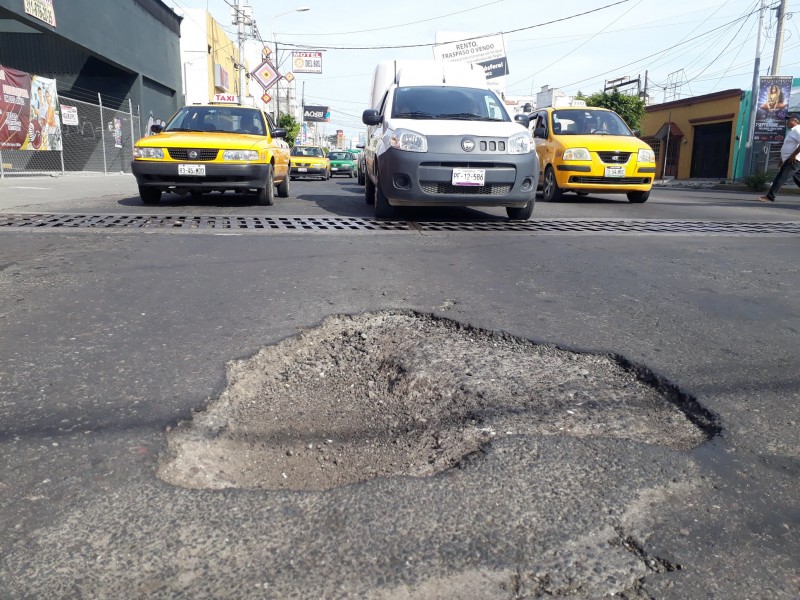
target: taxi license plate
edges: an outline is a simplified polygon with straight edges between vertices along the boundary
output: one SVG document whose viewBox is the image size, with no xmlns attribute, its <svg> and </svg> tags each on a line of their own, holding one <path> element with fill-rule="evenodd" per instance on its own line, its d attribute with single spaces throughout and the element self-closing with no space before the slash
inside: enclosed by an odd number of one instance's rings
<svg viewBox="0 0 800 600">
<path fill-rule="evenodd" d="M 452 178 L 452 185 L 457 186 L 481 186 L 485 185 L 485 169 L 461 169 L 457 168 L 453 169 Z"/>
<path fill-rule="evenodd" d="M 197 165 L 180 164 L 178 167 L 178 174 L 185 176 L 206 176 L 205 165 Z"/>
<path fill-rule="evenodd" d="M 625 176 L 625 167 L 619 166 L 605 166 L 605 177 L 610 177 L 621 178 Z"/>
<path fill-rule="evenodd" d="M 299 167 L 297 168 L 298 172 L 307 172 L 308 169 L 305 167 Z"/>
<path fill-rule="evenodd" d="M 339 169 L 336 167 L 331 167 L 331 171 L 336 171 Z"/>
</svg>

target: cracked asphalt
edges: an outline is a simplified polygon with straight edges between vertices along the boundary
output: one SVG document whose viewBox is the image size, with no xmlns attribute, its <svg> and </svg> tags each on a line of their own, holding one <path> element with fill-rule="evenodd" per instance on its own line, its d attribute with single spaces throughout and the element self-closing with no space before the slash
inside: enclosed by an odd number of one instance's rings
<svg viewBox="0 0 800 600">
<path fill-rule="evenodd" d="M 608 235 L 496 233 L 366 233 L 251 235 L 204 233 L 3 230 L 0 244 L 0 598 L 456 598 L 795 599 L 800 596 L 800 472 L 798 355 L 800 344 L 800 247 L 796 236 Z M 641 368 L 708 419 L 711 440 L 677 444 L 653 443 L 673 431 L 632 408 L 616 420 L 603 408 L 579 430 L 560 433 L 550 413 L 534 414 L 543 425 L 497 435 L 427 473 L 402 471 L 309 489 L 264 489 L 252 485 L 203 490 L 165 482 L 157 471 L 174 456 L 169 438 L 209 412 L 239 380 L 235 365 L 259 365 L 258 356 L 321 330 L 325 323 L 387 314 L 420 315 L 521 343 L 596 360 L 612 355 Z M 793 219 L 800 204 L 765 207 L 737 194 L 657 190 L 635 218 L 687 218 L 687 212 L 723 220 Z M 0 182 L 0 211 L 138 211 L 134 195 L 123 178 L 99 181 L 63 182 L 34 206 L 8 205 L 14 183 Z M 275 211 L 353 213 L 367 209 L 349 181 L 296 185 L 292 200 Z M 534 215 L 620 218 L 628 204 L 583 199 L 557 204 L 538 203 Z M 395 362 L 414 375 L 424 365 L 444 365 L 420 340 Z M 204 205 L 180 211 L 249 213 L 260 208 Z M 278 428 L 299 415 L 286 406 L 269 414 Z M 568 362 L 551 361 L 553 381 L 567 379 Z M 618 435 L 626 419 L 642 428 L 640 436 Z M 324 430 L 331 419 L 309 417 L 298 422 Z M 348 400 L 333 382 L 326 401 Z M 557 403 L 563 421 L 574 406 Z M 446 217 L 476 218 L 472 212 L 455 212 Z M 451 383 L 450 366 L 435 371 Z M 486 367 L 504 373 L 505 360 Z M 174 211 L 170 203 L 146 210 Z"/>
</svg>

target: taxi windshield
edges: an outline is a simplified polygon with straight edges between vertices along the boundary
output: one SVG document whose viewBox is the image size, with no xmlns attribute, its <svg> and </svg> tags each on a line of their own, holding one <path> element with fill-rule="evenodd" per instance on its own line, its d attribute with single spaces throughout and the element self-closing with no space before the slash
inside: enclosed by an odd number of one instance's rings
<svg viewBox="0 0 800 600">
<path fill-rule="evenodd" d="M 224 133 L 241 133 L 255 135 L 265 135 L 267 131 L 264 119 L 260 111 L 245 107 L 217 106 L 187 106 L 178 111 L 166 126 L 165 131 L 219 132 Z"/>
<path fill-rule="evenodd" d="M 294 146 L 291 151 L 291 156 L 323 157 L 323 153 L 321 148 L 317 147 L 310 147 Z"/>
<path fill-rule="evenodd" d="M 328 155 L 331 160 L 352 160 L 352 156 L 348 153 L 344 152 L 333 152 Z"/>
<path fill-rule="evenodd" d="M 582 109 L 562 109 L 554 111 L 552 115 L 554 132 L 569 135 L 608 135 L 633 136 L 633 134 L 622 119 L 616 113 L 606 110 Z"/>
</svg>

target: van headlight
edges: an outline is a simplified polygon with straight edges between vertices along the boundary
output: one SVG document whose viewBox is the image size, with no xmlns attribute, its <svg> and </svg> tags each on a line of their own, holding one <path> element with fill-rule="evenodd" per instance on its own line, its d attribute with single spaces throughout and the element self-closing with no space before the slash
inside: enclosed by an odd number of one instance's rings
<svg viewBox="0 0 800 600">
<path fill-rule="evenodd" d="M 585 148 L 569 148 L 564 151 L 563 156 L 563 160 L 589 161 L 591 158 L 589 151 Z"/>
<path fill-rule="evenodd" d="M 644 162 L 647 163 L 651 163 L 655 162 L 655 154 L 653 150 L 649 149 L 639 149 L 638 154 L 637 161 L 640 163 Z"/>
<path fill-rule="evenodd" d="M 223 154 L 223 160 L 228 161 L 257 161 L 259 157 L 258 151 L 248 150 L 225 150 Z"/>
<path fill-rule="evenodd" d="M 398 128 L 390 133 L 389 138 L 389 145 L 394 148 L 405 151 L 414 152 L 427 152 L 428 148 L 427 140 L 425 136 L 414 131 L 402 128 Z"/>
<path fill-rule="evenodd" d="M 529 132 L 525 131 L 514 135 L 508 138 L 507 148 L 509 154 L 526 154 L 531 152 L 533 144 L 531 136 Z"/>
<path fill-rule="evenodd" d="M 163 149 L 159 148 L 155 148 L 141 147 L 135 146 L 133 152 L 133 158 L 160 159 L 164 159 L 164 154 Z"/>
</svg>

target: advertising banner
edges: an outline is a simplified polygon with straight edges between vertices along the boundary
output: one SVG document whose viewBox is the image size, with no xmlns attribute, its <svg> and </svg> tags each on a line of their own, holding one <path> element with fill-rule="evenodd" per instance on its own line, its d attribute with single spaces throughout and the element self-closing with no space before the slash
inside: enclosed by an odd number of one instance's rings
<svg viewBox="0 0 800 600">
<path fill-rule="evenodd" d="M 309 122 L 328 122 L 330 119 L 330 114 L 329 107 L 325 106 L 320 106 L 304 105 L 303 120 Z"/>
<path fill-rule="evenodd" d="M 30 94 L 32 77 L 27 73 L 0 66 L 0 127 L 0 150 L 19 150 L 27 148 L 31 109 Z"/>
<path fill-rule="evenodd" d="M 31 79 L 29 141 L 29 146 L 22 149 L 43 150 L 62 150 L 60 119 L 58 107 L 59 103 L 56 87 L 56 80 L 41 77 L 34 75 Z"/>
<path fill-rule="evenodd" d="M 53 6 L 53 0 L 24 0 L 24 9 L 26 13 L 54 27 L 56 26 L 56 21 Z"/>
<path fill-rule="evenodd" d="M 462 39 L 458 41 L 439 43 L 440 34 L 437 34 L 437 44 L 433 46 L 434 58 L 442 62 L 460 62 L 477 63 L 484 67 L 487 79 L 499 78 L 509 74 L 504 39 L 502 34 L 489 35 L 481 37 L 477 34 L 462 34 Z"/>
<path fill-rule="evenodd" d="M 792 85 L 792 76 L 771 76 L 760 78 L 758 101 L 753 141 L 762 142 L 779 142 L 783 140 L 786 130 L 785 121 L 788 110 Z"/>
<path fill-rule="evenodd" d="M 293 71 L 296 73 L 313 73 L 322 74 L 322 51 L 292 51 L 292 59 Z"/>
</svg>

